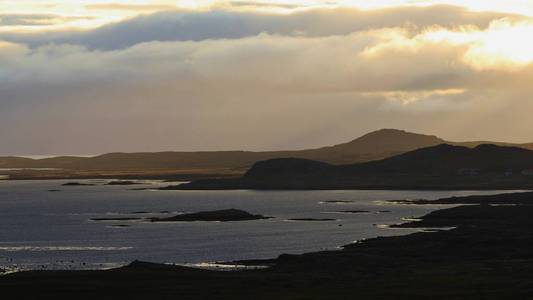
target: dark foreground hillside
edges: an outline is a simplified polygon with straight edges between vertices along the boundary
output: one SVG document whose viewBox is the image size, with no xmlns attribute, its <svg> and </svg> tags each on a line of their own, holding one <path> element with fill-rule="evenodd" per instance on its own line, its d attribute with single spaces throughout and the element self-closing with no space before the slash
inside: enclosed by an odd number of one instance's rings
<svg viewBox="0 0 533 300">
<path fill-rule="evenodd" d="M 437 211 L 425 216 L 421 222 L 403 226 L 457 227 L 451 230 L 419 233 L 397 237 L 377 238 L 346 246 L 342 251 L 319 252 L 302 255 L 282 255 L 276 260 L 251 262 L 257 264 L 274 264 L 271 268 L 264 270 L 229 272 L 207 271 L 137 262 L 123 268 L 106 271 L 60 272 L 29 272 L 0 277 L 0 290 L 3 295 L 10 295 L 12 299 L 411 299 L 531 299 L 533 290 L 533 192 L 515 195 L 446 199 L 447 203 L 463 203 L 476 204 Z"/>
</svg>

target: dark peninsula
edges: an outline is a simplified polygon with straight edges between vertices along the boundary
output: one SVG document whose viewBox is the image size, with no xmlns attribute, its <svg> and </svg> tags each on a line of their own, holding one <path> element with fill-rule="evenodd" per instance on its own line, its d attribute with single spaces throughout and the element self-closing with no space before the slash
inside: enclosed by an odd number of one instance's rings
<svg viewBox="0 0 533 300">
<path fill-rule="evenodd" d="M 163 189 L 194 190 L 225 189 L 385 189 L 448 189 L 453 190 L 482 189 L 533 189 L 533 151 L 515 147 L 508 147 L 486 144 L 472 148 L 442 144 L 416 150 L 381 160 L 347 165 L 334 165 L 317 161 L 294 158 L 275 159 L 258 162 L 241 177 L 228 179 L 207 179 L 194 181 L 190 183 L 162 188 Z"/>
</svg>

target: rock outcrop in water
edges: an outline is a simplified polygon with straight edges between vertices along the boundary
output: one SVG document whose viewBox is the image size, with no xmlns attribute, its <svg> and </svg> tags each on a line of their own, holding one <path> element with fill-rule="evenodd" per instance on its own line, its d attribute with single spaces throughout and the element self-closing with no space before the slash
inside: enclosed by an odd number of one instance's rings
<svg viewBox="0 0 533 300">
<path fill-rule="evenodd" d="M 62 184 L 62 186 L 94 186 L 94 184 L 83 183 L 77 182 L 70 182 Z"/>
<path fill-rule="evenodd" d="M 172 217 L 166 218 L 151 218 L 150 220 L 153 222 L 175 222 L 182 221 L 180 222 L 195 221 L 217 221 L 221 222 L 238 221 L 258 220 L 262 219 L 266 219 L 270 218 L 261 215 L 251 214 L 245 211 L 236 209 L 225 209 L 227 210 L 208 211 L 186 214 L 177 215 Z"/>
<path fill-rule="evenodd" d="M 118 217 L 114 218 L 92 218 L 89 220 L 94 221 L 133 221 L 142 220 L 142 218 L 128 217 Z"/>
<path fill-rule="evenodd" d="M 133 181 L 118 180 L 116 181 L 111 181 L 105 184 L 107 185 L 114 186 L 112 185 L 119 186 L 138 185 L 141 184 L 141 183 Z"/>
<path fill-rule="evenodd" d="M 324 222 L 337 221 L 337 219 L 325 218 L 292 218 L 288 220 L 291 221 L 301 221 L 318 222 Z"/>
</svg>

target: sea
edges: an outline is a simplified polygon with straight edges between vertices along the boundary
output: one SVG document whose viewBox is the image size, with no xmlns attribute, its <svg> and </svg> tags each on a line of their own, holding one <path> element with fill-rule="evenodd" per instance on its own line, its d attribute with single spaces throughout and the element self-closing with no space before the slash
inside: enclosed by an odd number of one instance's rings
<svg viewBox="0 0 533 300">
<path fill-rule="evenodd" d="M 218 262 L 274 258 L 282 254 L 298 254 L 315 251 L 340 249 L 342 245 L 380 236 L 402 235 L 412 233 L 415 229 L 394 229 L 387 226 L 422 216 L 434 210 L 449 207 L 445 205 L 414 205 L 396 204 L 388 200 L 421 199 L 434 199 L 455 196 L 494 194 L 513 191 L 392 191 L 386 190 L 268 191 L 241 190 L 227 191 L 164 191 L 156 189 L 171 184 L 160 181 L 138 181 L 136 185 L 106 185 L 112 180 L 75 180 L 92 186 L 62 186 L 67 180 L 42 180 L 20 181 L 0 180 L 0 268 L 4 273 L 24 270 L 81 269 L 107 269 L 123 266 L 135 260 L 193 266 L 209 265 Z M 231 222 L 175 222 L 155 223 L 148 220 L 153 217 L 170 217 L 178 214 L 231 208 L 240 209 L 255 214 L 260 214 L 272 218 L 262 220 Z M 301 219 L 334 219 L 326 221 L 290 221 Z M 101 218 L 107 219 L 128 218 L 128 220 L 93 220 Z"/>
</svg>

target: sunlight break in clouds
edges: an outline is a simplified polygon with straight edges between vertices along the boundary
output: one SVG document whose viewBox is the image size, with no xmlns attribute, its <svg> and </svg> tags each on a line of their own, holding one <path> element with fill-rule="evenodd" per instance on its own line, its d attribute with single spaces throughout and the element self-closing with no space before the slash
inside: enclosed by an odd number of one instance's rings
<svg viewBox="0 0 533 300">
<path fill-rule="evenodd" d="M 409 49 L 416 50 L 419 45 L 423 45 L 428 43 L 443 44 L 449 44 L 457 46 L 463 46 L 466 50 L 463 56 L 463 61 L 477 70 L 503 70 L 514 71 L 519 70 L 533 62 L 533 40 L 524 37 L 533 36 L 533 21 L 514 21 L 506 19 L 500 19 L 492 22 L 486 30 L 480 30 L 474 26 L 468 26 L 462 27 L 452 30 L 436 27 L 430 28 L 412 38 L 408 37 L 409 33 L 406 31 L 393 31 L 389 38 L 389 42 L 379 44 L 366 50 L 365 54 L 370 56 L 375 54 L 386 48 Z"/>
<path fill-rule="evenodd" d="M 533 40 L 524 37 L 533 35 L 533 22 L 529 21 L 523 21 L 515 22 L 505 19 L 493 21 L 487 30 L 481 31 L 471 27 L 462 28 L 456 31 L 440 30 L 439 29 L 426 32 L 423 36 L 424 40 L 440 43 L 449 43 L 457 45 L 468 45 L 468 49 L 464 55 L 464 61 L 478 70 L 488 70 L 495 69 L 518 70 L 533 62 Z"/>
<path fill-rule="evenodd" d="M 533 62 L 533 40 L 527 37 L 533 36 L 533 22 L 524 22 L 514 23 L 503 20 L 493 22 L 489 29 L 481 33 L 473 33 L 474 44 L 465 55 L 464 60 L 476 68 L 481 70 L 490 69 L 497 69 L 501 67 L 511 70 L 517 70 Z"/>
</svg>

